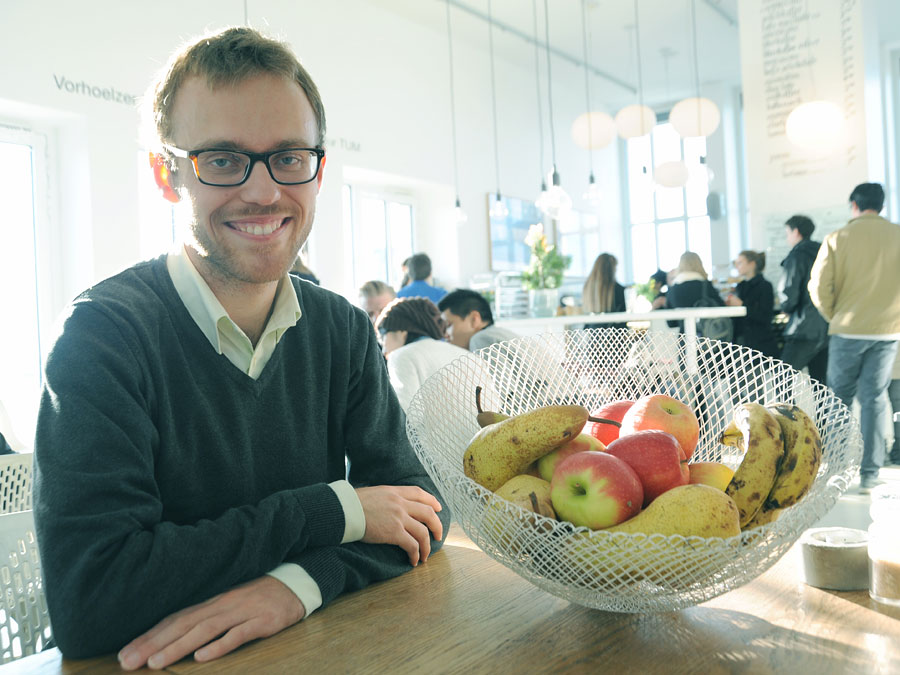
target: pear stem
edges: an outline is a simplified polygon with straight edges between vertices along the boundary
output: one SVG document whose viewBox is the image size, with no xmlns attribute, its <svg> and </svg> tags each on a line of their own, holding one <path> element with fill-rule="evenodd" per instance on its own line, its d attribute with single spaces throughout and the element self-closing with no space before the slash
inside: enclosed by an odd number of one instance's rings
<svg viewBox="0 0 900 675">
<path fill-rule="evenodd" d="M 596 423 L 608 424 L 613 425 L 618 428 L 621 428 L 621 423 L 617 421 L 605 418 L 601 418 L 592 416 L 588 416 L 588 421 Z"/>
<path fill-rule="evenodd" d="M 481 398 L 482 386 L 476 386 L 475 391 L 476 408 L 478 413 L 480 414 L 484 412 L 482 408 L 481 402 Z"/>
</svg>

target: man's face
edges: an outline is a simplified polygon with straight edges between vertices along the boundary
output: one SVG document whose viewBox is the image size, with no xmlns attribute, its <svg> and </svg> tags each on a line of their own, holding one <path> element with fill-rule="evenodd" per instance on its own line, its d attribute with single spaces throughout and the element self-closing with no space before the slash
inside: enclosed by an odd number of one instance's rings
<svg viewBox="0 0 900 675">
<path fill-rule="evenodd" d="M 383 293 L 378 295 L 369 297 L 361 296 L 360 299 L 361 307 L 365 310 L 373 324 L 374 324 L 384 307 L 393 300 L 393 296 L 387 293 Z"/>
<path fill-rule="evenodd" d="M 800 235 L 799 230 L 791 228 L 790 226 L 785 226 L 786 240 L 789 246 L 794 246 L 802 240 L 802 236 Z"/>
<path fill-rule="evenodd" d="M 246 182 L 235 187 L 217 187 L 200 184 L 188 159 L 178 159 L 177 185 L 189 199 L 192 210 L 191 235 L 187 242 L 189 256 L 204 278 L 214 287 L 232 287 L 236 284 L 262 284 L 277 281 L 290 267 L 309 232 L 314 218 L 316 199 L 322 176 L 321 167 L 317 180 L 301 185 L 279 185 L 271 178 L 264 163 L 256 162 Z M 315 147 L 318 133 L 314 112 L 302 89 L 294 82 L 280 77 L 261 75 L 211 91 L 203 78 L 193 77 L 186 80 L 177 93 L 172 113 L 173 145 L 186 150 L 225 148 L 263 153 L 281 147 Z"/>
<path fill-rule="evenodd" d="M 461 317 L 453 313 L 449 310 L 444 310 L 441 315 L 446 324 L 446 332 L 447 338 L 450 343 L 468 350 L 471 337 L 484 326 L 479 313 L 473 310 L 465 317 Z"/>
</svg>

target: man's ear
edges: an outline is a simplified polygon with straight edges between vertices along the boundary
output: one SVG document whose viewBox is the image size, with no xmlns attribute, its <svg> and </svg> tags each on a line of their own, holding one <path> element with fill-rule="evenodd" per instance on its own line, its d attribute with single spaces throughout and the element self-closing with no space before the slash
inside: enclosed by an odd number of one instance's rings
<svg viewBox="0 0 900 675">
<path fill-rule="evenodd" d="M 323 155 L 321 160 L 317 177 L 317 186 L 320 191 L 323 179 L 325 165 L 326 163 L 327 155 Z"/>
<path fill-rule="evenodd" d="M 465 320 L 473 329 L 480 330 L 485 325 L 480 313 L 476 310 L 472 310 L 466 317 Z"/>
<path fill-rule="evenodd" d="M 172 184 L 172 173 L 165 158 L 162 155 L 150 152 L 149 159 L 156 184 L 160 189 L 164 198 L 172 203 L 176 203 L 180 202 L 180 196 L 175 190 Z"/>
</svg>

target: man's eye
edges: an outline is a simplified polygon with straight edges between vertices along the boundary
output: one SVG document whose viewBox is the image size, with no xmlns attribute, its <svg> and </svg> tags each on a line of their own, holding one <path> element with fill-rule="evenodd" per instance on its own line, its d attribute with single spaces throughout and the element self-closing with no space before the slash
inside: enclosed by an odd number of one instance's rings
<svg viewBox="0 0 900 675">
<path fill-rule="evenodd" d="M 246 159 L 234 154 L 226 153 L 204 153 L 201 157 L 202 163 L 205 168 L 216 171 L 228 171 L 242 168 L 246 163 Z"/>
</svg>

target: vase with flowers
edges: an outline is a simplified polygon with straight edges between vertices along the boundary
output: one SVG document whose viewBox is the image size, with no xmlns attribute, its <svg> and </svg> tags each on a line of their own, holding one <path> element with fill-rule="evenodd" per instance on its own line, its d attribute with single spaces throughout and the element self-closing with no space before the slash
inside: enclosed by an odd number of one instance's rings
<svg viewBox="0 0 900 675">
<path fill-rule="evenodd" d="M 522 274 L 522 286 L 529 290 L 529 303 L 531 315 L 536 317 L 553 316 L 559 304 L 559 290 L 562 284 L 564 273 L 571 263 L 571 256 L 560 254 L 556 246 L 548 243 L 542 224 L 538 223 L 531 226 L 524 240 L 531 252 L 529 266 Z"/>
</svg>

